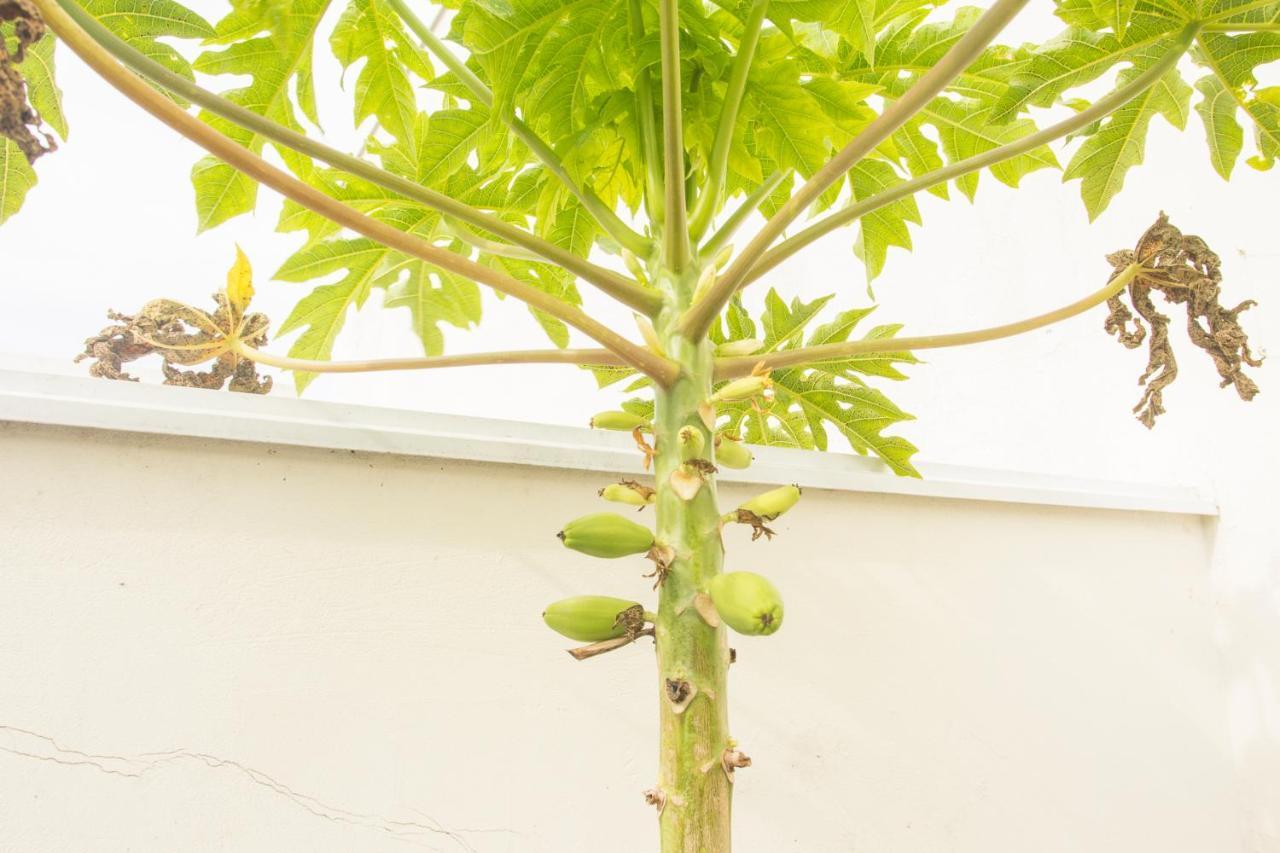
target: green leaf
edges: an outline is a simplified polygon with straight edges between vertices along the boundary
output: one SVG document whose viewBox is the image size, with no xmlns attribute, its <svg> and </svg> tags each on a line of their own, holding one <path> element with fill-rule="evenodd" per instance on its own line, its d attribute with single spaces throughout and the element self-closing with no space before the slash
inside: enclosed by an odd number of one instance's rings
<svg viewBox="0 0 1280 853">
<path fill-rule="evenodd" d="M 414 332 L 420 338 L 425 355 L 440 355 L 444 350 L 444 337 L 439 327 L 442 321 L 464 329 L 480 322 L 481 316 L 481 296 L 479 286 L 469 280 L 435 268 L 417 259 L 404 258 L 388 265 L 380 281 L 393 281 L 388 288 L 384 306 L 388 308 L 404 307 L 409 309 Z"/>
<path fill-rule="evenodd" d="M 194 79 L 191 65 L 182 54 L 169 44 L 158 40 L 162 38 L 195 39 L 214 38 L 215 30 L 205 19 L 193 11 L 171 0 L 83 0 L 79 3 L 86 11 L 113 32 L 149 58 L 190 79 Z"/>
<path fill-rule="evenodd" d="M 44 121 L 63 139 L 67 136 L 67 123 L 62 107 L 62 97 L 54 78 L 54 37 L 46 36 L 29 48 L 20 69 L 26 80 L 29 100 Z M 20 210 L 29 192 L 37 183 L 36 172 L 16 144 L 9 139 L 0 137 L 0 225 Z M 13 26 L 6 24 L 0 27 L 0 38 L 8 37 Z"/>
<path fill-rule="evenodd" d="M 68 127 L 62 103 L 62 92 L 57 86 L 55 79 L 55 61 L 54 56 L 55 40 L 51 35 L 47 35 L 27 50 L 25 59 L 20 67 L 27 84 L 28 98 L 44 123 L 50 126 L 61 138 L 67 139 Z"/>
<path fill-rule="evenodd" d="M 398 16 L 383 0 L 352 0 L 339 19 L 330 39 L 333 52 L 345 70 L 364 59 L 356 81 L 354 96 L 354 119 L 357 125 L 374 115 L 385 130 L 398 139 L 411 142 L 419 110 L 409 69 L 413 69 L 424 83 L 434 76 L 429 59 L 408 34 Z"/>
<path fill-rule="evenodd" d="M 1240 106 L 1231 90 L 1227 88 L 1217 76 L 1210 75 L 1198 81 L 1195 87 L 1203 96 L 1196 106 L 1205 128 L 1211 161 L 1215 170 L 1225 179 L 1229 179 L 1243 147 L 1243 130 L 1237 118 Z"/>
<path fill-rule="evenodd" d="M 367 298 L 380 266 L 390 252 L 387 248 L 363 237 L 312 244 L 289 258 L 273 277 L 280 281 L 305 282 L 338 272 L 346 272 L 337 283 L 317 287 L 299 302 L 280 327 L 278 334 L 284 335 L 301 328 L 303 332 L 290 348 L 289 355 L 296 358 L 327 360 L 331 357 L 334 342 L 345 323 L 350 307 L 359 308 Z M 295 381 L 299 394 L 316 378 L 314 373 L 295 372 Z"/>
<path fill-rule="evenodd" d="M 873 281 L 882 272 L 889 248 L 895 246 L 909 250 L 913 247 L 908 224 L 922 224 L 915 197 L 907 196 L 863 216 L 859 221 L 859 236 L 854 250 L 864 263 L 868 282 Z M 904 180 L 890 164 L 877 160 L 867 159 L 857 164 L 849 173 L 850 183 L 854 200 L 864 200 Z"/>
<path fill-rule="evenodd" d="M 1258 169 L 1269 169 L 1280 150 L 1280 107 L 1255 91 L 1257 68 L 1280 60 L 1280 32 L 1258 32 L 1234 36 L 1211 33 L 1202 35 L 1193 56 L 1197 63 L 1210 70 L 1211 75 L 1197 82 L 1197 87 L 1205 96 L 1197 107 L 1205 123 L 1210 139 L 1210 155 L 1216 169 L 1227 178 L 1236 156 L 1225 163 L 1226 171 L 1219 167 L 1219 161 L 1231 154 L 1234 135 L 1243 133 L 1238 124 L 1238 113 L 1242 111 L 1252 124 L 1259 155 L 1248 161 Z M 1280 25 L 1280 7 L 1267 22 Z M 1234 151 L 1237 156 L 1242 145 L 1236 143 Z"/>
<path fill-rule="evenodd" d="M 774 401 L 768 405 L 746 402 L 719 406 L 720 413 L 728 417 L 727 431 L 741 435 L 747 443 L 824 450 L 828 447 L 828 428 L 835 428 L 858 454 L 874 453 L 899 475 L 919 476 L 909 459 L 917 449 L 902 437 L 883 435 L 885 430 L 897 423 L 914 419 L 864 380 L 866 376 L 896 379 L 906 378 L 894 365 L 917 362 L 908 351 L 849 358 L 773 371 Z M 764 329 L 764 353 L 798 347 L 805 328 L 812 324 L 832 297 L 822 297 L 807 303 L 795 298 L 788 306 L 773 289 L 767 295 L 760 326 Z M 872 312 L 873 307 L 842 311 L 830 321 L 815 328 L 805 345 L 810 346 L 847 341 L 859 322 Z M 739 305 L 728 312 L 729 334 L 717 328 L 718 343 L 755 337 L 755 327 Z M 865 337 L 872 339 L 892 338 L 899 326 L 878 326 Z"/>
<path fill-rule="evenodd" d="M 28 193 L 37 183 L 36 173 L 15 143 L 8 139 L 0 139 L 0 225 L 20 209 Z"/>
<path fill-rule="evenodd" d="M 1152 119 L 1159 114 L 1177 129 L 1184 129 L 1189 114 L 1191 90 L 1175 68 L 1162 76 L 1155 84 L 1112 114 L 1095 133 L 1087 138 L 1073 157 L 1064 174 L 1064 181 L 1080 178 L 1082 197 L 1091 220 L 1096 219 L 1122 187 L 1127 170 L 1143 162 L 1146 137 Z M 1123 85 L 1142 71 L 1135 65 L 1119 74 L 1118 83 Z"/>
<path fill-rule="evenodd" d="M 775 289 L 771 288 L 765 299 L 765 311 L 761 319 L 761 325 L 765 336 L 762 352 L 772 352 L 789 348 L 797 344 L 804 329 L 819 313 L 834 296 L 825 296 L 806 303 L 795 297 L 789 306 L 784 302 Z"/>
<path fill-rule="evenodd" d="M 1101 19 L 1113 28 L 1118 37 L 1123 38 L 1131 18 L 1137 5 L 1137 0 L 1094 0 L 1095 10 Z"/>
<path fill-rule="evenodd" d="M 754 137 L 759 148 L 781 167 L 793 169 L 802 176 L 809 177 L 826 162 L 830 154 L 833 123 L 812 91 L 801 85 L 799 69 L 790 63 L 777 63 L 772 65 L 753 68 L 749 81 L 747 101 L 752 110 Z"/>
<path fill-rule="evenodd" d="M 1111 70 L 1120 62 L 1129 61 L 1152 45 L 1171 41 L 1178 27 L 1162 19 L 1144 19 L 1142 24 L 1130 28 L 1123 39 L 1112 33 L 1100 32 L 1074 26 L 1028 53 L 1028 59 L 1012 78 L 1010 87 L 997 101 L 989 118 L 994 124 L 1007 122 L 1026 106 L 1050 107 L 1069 90 L 1088 83 Z"/>
<path fill-rule="evenodd" d="M 330 0 L 293 0 L 288 3 L 264 2 L 243 2 L 217 24 L 210 44 L 227 46 L 222 50 L 208 50 L 198 57 L 193 67 L 200 73 L 248 75 L 252 81 L 246 86 L 224 93 L 228 99 L 301 133 L 302 129 L 289 93 L 295 81 L 305 90 L 310 86 L 314 37 Z M 199 231 L 207 230 L 235 216 L 251 211 L 256 205 L 257 183 L 225 163 L 207 156 L 193 168 L 192 179 L 195 188 Z M 200 117 L 254 153 L 260 153 L 266 140 L 259 135 L 204 111 Z M 276 149 L 295 175 L 304 176 L 311 170 L 311 160 L 279 145 Z"/>
</svg>

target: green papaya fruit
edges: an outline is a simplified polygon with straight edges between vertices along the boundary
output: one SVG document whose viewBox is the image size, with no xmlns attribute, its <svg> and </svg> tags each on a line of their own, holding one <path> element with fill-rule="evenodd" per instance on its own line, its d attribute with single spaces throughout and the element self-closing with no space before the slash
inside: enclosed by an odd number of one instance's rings
<svg viewBox="0 0 1280 853">
<path fill-rule="evenodd" d="M 784 612 L 783 604 L 780 594 L 773 584 L 761 575 L 750 572 L 740 571 L 718 575 L 711 581 L 708 591 L 717 612 L 726 624 L 737 632 L 746 635 L 768 635 L 777 631 L 782 624 Z"/>
<path fill-rule="evenodd" d="M 612 559 L 646 552 L 654 545 L 654 533 L 648 528 L 615 513 L 595 513 L 568 522 L 558 536 L 566 547 L 596 557 Z"/>
</svg>

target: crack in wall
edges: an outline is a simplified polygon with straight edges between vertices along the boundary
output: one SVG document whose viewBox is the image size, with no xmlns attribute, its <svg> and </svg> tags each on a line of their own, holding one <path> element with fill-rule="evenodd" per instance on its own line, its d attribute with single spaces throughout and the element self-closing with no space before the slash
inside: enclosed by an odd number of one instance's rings
<svg viewBox="0 0 1280 853">
<path fill-rule="evenodd" d="M 94 753 L 67 747 L 48 735 L 15 726 L 0 724 L 0 733 L 8 736 L 9 743 L 0 742 L 0 751 L 19 757 L 71 767 L 86 767 L 108 775 L 124 778 L 140 778 L 163 767 L 184 762 L 194 762 L 214 770 L 231 770 L 321 819 L 380 831 L 400 841 L 433 850 L 441 849 L 429 845 L 424 836 L 445 839 L 467 853 L 477 853 L 466 836 L 484 834 L 519 834 L 510 829 L 492 828 L 448 829 L 419 809 L 412 809 L 430 823 L 390 819 L 381 815 L 361 813 L 330 804 L 296 790 L 265 773 L 234 760 L 185 749 L 143 753 L 132 756 Z"/>
</svg>

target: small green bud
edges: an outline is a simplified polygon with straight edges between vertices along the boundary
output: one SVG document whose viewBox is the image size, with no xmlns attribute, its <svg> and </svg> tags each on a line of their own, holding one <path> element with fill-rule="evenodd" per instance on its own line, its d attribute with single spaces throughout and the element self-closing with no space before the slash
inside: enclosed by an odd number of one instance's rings
<svg viewBox="0 0 1280 853">
<path fill-rule="evenodd" d="M 716 280 L 717 270 L 714 265 L 708 265 L 702 269 L 694 289 L 692 300 L 695 303 L 700 300 L 707 290 L 709 290 Z"/>
<path fill-rule="evenodd" d="M 719 465 L 729 468 L 742 469 L 749 467 L 753 460 L 753 455 L 744 442 L 721 433 L 717 438 L 715 446 L 715 462 Z"/>
<path fill-rule="evenodd" d="M 767 521 L 775 519 L 793 507 L 801 497 L 801 488 L 795 484 L 776 488 L 758 495 L 740 506 L 739 509 L 752 513 Z"/>
<path fill-rule="evenodd" d="M 606 411 L 597 414 L 589 421 L 590 428 L 623 431 L 630 432 L 637 428 L 650 428 L 650 423 L 645 417 L 624 411 Z"/>
<path fill-rule="evenodd" d="M 764 347 L 763 341 L 756 339 L 744 339 L 726 342 L 716 347 L 715 355 L 722 357 L 745 357 L 756 353 Z"/>
<path fill-rule="evenodd" d="M 611 484 L 603 488 L 597 494 L 606 500 L 639 507 L 654 504 L 656 497 L 656 492 L 651 488 L 630 480 L 626 480 Z"/>
<path fill-rule="evenodd" d="M 772 381 L 768 376 L 760 375 L 750 375 L 729 382 L 716 391 L 709 399 L 712 403 L 745 401 L 755 397 L 772 387 Z"/>
<path fill-rule="evenodd" d="M 733 248 L 732 244 L 727 244 L 718 251 L 713 260 L 713 266 L 718 269 L 722 268 L 733 256 Z"/>
<path fill-rule="evenodd" d="M 654 534 L 650 529 L 614 513 L 597 513 L 581 517 L 568 523 L 558 536 L 568 548 L 596 557 L 611 559 L 647 552 L 654 545 Z"/>
<path fill-rule="evenodd" d="M 626 267 L 637 280 L 642 284 L 648 284 L 647 271 L 637 256 L 628 249 L 624 248 L 621 251 L 622 258 Z"/>
<path fill-rule="evenodd" d="M 619 615 L 632 608 L 640 606 L 638 602 L 603 596 L 578 596 L 561 600 L 549 605 L 542 615 L 545 622 L 553 630 L 569 639 L 581 642 L 598 642 L 623 636 L 628 628 L 625 624 L 620 624 Z"/>
<path fill-rule="evenodd" d="M 682 459 L 686 461 L 700 457 L 705 448 L 705 438 L 702 432 L 695 427 L 687 424 L 679 430 L 678 435 Z"/>
<path fill-rule="evenodd" d="M 783 621 L 784 609 L 780 594 L 770 581 L 758 574 L 740 571 L 719 575 L 712 579 L 708 590 L 717 612 L 726 624 L 738 633 L 749 635 L 768 635 L 777 631 Z"/>
<path fill-rule="evenodd" d="M 653 324 L 649 318 L 639 314 L 634 314 L 634 319 L 638 329 L 648 348 L 661 355 L 666 355 L 665 350 Z"/>
</svg>

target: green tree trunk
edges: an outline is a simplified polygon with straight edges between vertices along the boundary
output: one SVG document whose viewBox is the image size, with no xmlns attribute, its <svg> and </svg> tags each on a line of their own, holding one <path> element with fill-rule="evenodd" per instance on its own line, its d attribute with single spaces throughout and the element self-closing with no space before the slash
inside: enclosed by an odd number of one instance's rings
<svg viewBox="0 0 1280 853">
<path fill-rule="evenodd" d="M 713 436 L 700 417 L 698 407 L 710 395 L 713 348 L 711 342 L 688 343 L 673 332 L 674 322 L 659 321 L 659 331 L 670 356 L 682 365 L 683 375 L 671 388 L 657 391 L 655 405 L 657 541 L 674 550 L 674 559 L 661 586 L 656 627 L 660 714 L 660 832 L 662 853 L 729 853 L 732 781 L 722 759 L 730 745 L 727 706 L 727 673 L 730 655 L 725 628 L 709 626 L 694 606 L 694 598 L 722 570 L 723 548 L 714 476 L 710 472 L 693 500 L 683 500 L 670 486 L 670 475 L 682 466 L 679 431 L 688 425 L 702 432 L 705 448 L 700 457 L 710 460 L 713 455 Z M 688 301 L 687 280 L 674 299 L 683 306 Z"/>
</svg>

